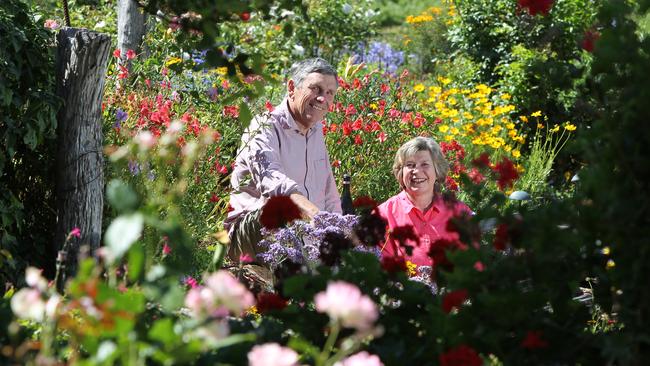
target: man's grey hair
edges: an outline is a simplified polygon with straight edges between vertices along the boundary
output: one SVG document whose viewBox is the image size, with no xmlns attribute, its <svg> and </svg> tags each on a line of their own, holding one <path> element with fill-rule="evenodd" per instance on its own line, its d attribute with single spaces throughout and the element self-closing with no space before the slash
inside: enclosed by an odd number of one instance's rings
<svg viewBox="0 0 650 366">
<path fill-rule="evenodd" d="M 402 189 L 404 189 L 403 178 L 403 168 L 406 160 L 420 151 L 428 151 L 431 156 L 436 177 L 436 182 L 441 185 L 445 182 L 446 176 L 449 170 L 449 164 L 444 156 L 440 147 L 436 141 L 428 137 L 415 137 L 402 145 L 397 151 L 392 169 L 393 173 Z"/>
<path fill-rule="evenodd" d="M 334 67 L 327 61 L 321 58 L 312 58 L 299 61 L 294 63 L 289 70 L 289 78 L 294 81 L 295 86 L 299 87 L 308 74 L 313 73 L 317 73 L 334 76 L 337 81 L 337 87 L 338 85 L 338 76 Z"/>
</svg>

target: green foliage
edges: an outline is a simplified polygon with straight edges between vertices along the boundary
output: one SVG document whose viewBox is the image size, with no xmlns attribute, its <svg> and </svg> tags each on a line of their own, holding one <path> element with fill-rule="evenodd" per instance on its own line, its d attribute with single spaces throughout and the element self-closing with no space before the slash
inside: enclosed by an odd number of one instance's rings
<svg viewBox="0 0 650 366">
<path fill-rule="evenodd" d="M 439 6 L 441 1 L 437 0 L 411 1 L 407 0 L 374 0 L 379 14 L 377 19 L 380 26 L 384 27 L 398 25 L 402 24 L 408 15 L 418 14 L 419 13 L 430 7 Z"/>
<path fill-rule="evenodd" d="M 59 104 L 54 92 L 55 87 L 53 54 L 50 46 L 53 36 L 43 26 L 41 19 L 36 19 L 27 5 L 19 0 L 7 0 L 0 5 L 0 106 L 2 112 L 0 119 L 0 222 L 0 280 L 11 280 L 11 272 L 19 269 L 22 260 L 27 257 L 45 267 L 48 262 L 42 257 L 53 253 L 47 253 L 43 244 L 50 240 L 55 221 L 54 184 L 54 141 L 56 126 L 56 114 Z"/>
</svg>

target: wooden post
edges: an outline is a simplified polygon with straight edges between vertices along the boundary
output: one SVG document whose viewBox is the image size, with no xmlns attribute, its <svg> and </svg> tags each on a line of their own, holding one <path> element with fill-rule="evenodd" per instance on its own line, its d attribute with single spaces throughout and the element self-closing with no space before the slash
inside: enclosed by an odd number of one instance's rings
<svg viewBox="0 0 650 366">
<path fill-rule="evenodd" d="M 120 63 L 125 64 L 127 68 L 131 71 L 131 61 L 126 59 L 126 54 L 128 50 L 132 50 L 139 54 L 142 48 L 142 44 L 146 31 L 146 15 L 138 5 L 135 0 L 119 0 L 117 13 L 118 29 L 118 39 L 117 48 L 121 51 Z"/>
<path fill-rule="evenodd" d="M 57 231 L 55 237 L 57 247 L 63 248 L 66 238 L 72 229 L 76 227 L 80 229 L 81 238 L 72 238 L 61 254 L 65 268 L 62 281 L 76 272 L 78 254 L 80 245 L 88 245 L 92 254 L 100 247 L 102 223 L 104 184 L 103 169 L 103 147 L 101 107 L 107 64 L 111 44 L 109 36 L 89 30 L 63 27 L 57 37 L 58 47 L 56 56 L 57 68 L 57 94 L 63 101 L 63 106 L 57 116 L 58 121 L 57 172 L 56 186 L 57 198 Z"/>
</svg>

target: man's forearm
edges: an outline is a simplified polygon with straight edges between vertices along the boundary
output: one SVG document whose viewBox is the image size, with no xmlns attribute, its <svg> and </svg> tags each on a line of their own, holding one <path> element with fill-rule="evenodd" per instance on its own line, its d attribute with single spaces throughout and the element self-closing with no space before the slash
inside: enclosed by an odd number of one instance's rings
<svg viewBox="0 0 650 366">
<path fill-rule="evenodd" d="M 318 207 L 301 194 L 297 193 L 293 193 L 289 196 L 292 201 L 296 204 L 305 218 L 311 219 L 320 211 Z"/>
</svg>

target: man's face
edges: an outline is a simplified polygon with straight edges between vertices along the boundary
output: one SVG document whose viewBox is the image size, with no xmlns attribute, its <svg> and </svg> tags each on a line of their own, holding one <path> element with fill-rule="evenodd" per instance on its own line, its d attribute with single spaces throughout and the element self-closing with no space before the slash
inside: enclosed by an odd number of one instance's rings
<svg viewBox="0 0 650 366">
<path fill-rule="evenodd" d="M 293 80 L 288 81 L 289 108 L 293 116 L 303 132 L 311 128 L 314 124 L 323 120 L 330 106 L 333 102 L 337 89 L 337 83 L 336 78 L 332 75 L 327 75 L 313 72 L 309 74 L 302 82 L 300 86 L 296 86 Z"/>
</svg>

